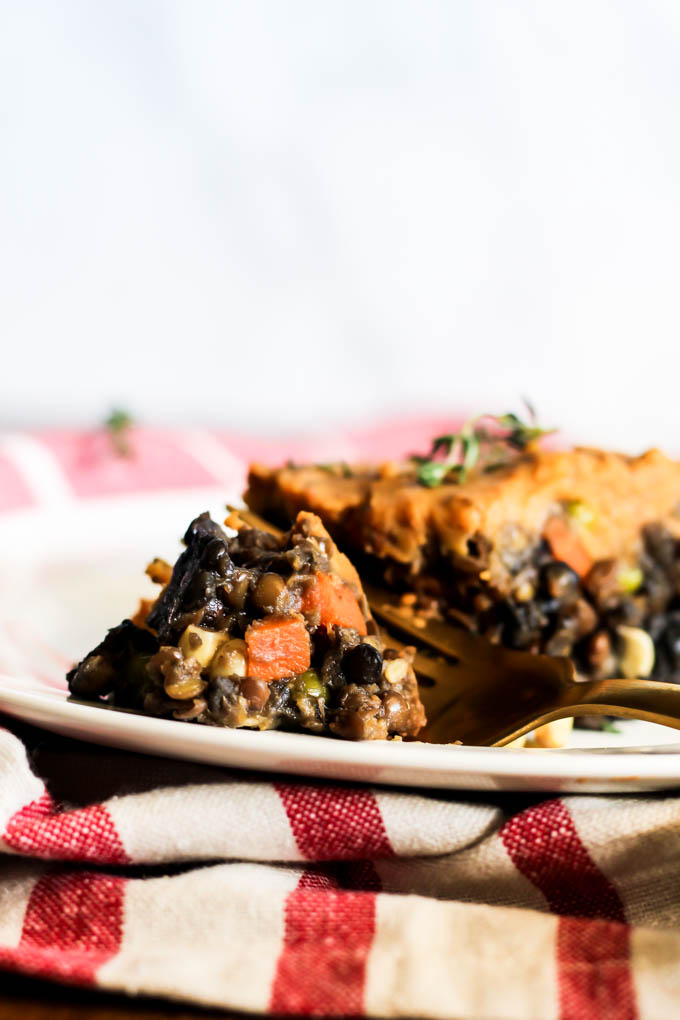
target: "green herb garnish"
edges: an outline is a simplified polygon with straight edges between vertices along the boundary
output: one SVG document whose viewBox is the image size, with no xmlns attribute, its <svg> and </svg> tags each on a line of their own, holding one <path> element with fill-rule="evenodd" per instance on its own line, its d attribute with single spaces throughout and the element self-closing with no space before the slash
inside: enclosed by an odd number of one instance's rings
<svg viewBox="0 0 680 1020">
<path fill-rule="evenodd" d="M 127 457 L 131 455 L 132 451 L 129 435 L 129 431 L 134 422 L 132 417 L 126 412 L 118 408 L 114 408 L 104 422 L 104 426 L 108 433 L 113 447 L 117 455 Z"/>
<path fill-rule="evenodd" d="M 420 484 L 429 487 L 436 487 L 446 481 L 459 483 L 464 481 L 473 468 L 483 471 L 493 470 L 509 462 L 514 455 L 525 452 L 536 440 L 557 430 L 542 428 L 536 425 L 534 409 L 527 403 L 530 420 L 525 422 L 512 412 L 497 416 L 487 414 L 471 419 L 463 425 L 460 432 L 436 437 L 427 456 L 415 456 L 411 458 L 418 467 L 417 477 Z"/>
<path fill-rule="evenodd" d="M 328 463 L 319 463 L 315 465 L 318 469 L 330 474 L 347 478 L 353 477 L 353 472 L 349 465 L 344 461 Z"/>
</svg>

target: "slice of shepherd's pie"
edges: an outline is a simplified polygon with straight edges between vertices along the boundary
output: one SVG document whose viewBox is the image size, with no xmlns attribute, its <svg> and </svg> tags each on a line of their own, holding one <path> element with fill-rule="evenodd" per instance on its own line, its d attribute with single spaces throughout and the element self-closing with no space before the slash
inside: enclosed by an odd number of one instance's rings
<svg viewBox="0 0 680 1020">
<path fill-rule="evenodd" d="M 256 512 L 279 523 L 290 520 L 302 507 L 319 515 L 337 542 L 349 551 L 360 570 L 378 571 L 387 582 L 402 587 L 405 609 L 452 619 L 507 647 L 572 656 L 580 673 L 589 677 L 627 676 L 680 681 L 680 465 L 653 449 L 637 458 L 585 447 L 564 451 L 538 449 L 541 430 L 510 415 L 475 420 L 459 433 L 437 439 L 430 454 L 398 464 L 350 467 L 346 465 L 251 467 L 246 502 Z"/>
<path fill-rule="evenodd" d="M 135 618 L 121 623 L 67 675 L 72 697 L 140 710 L 152 715 L 219 726 L 264 729 L 276 727 L 361 740 L 414 736 L 426 722 L 409 656 L 383 647 L 367 605 L 358 575 L 347 557 L 340 553 L 317 516 L 301 512 L 284 538 L 246 526 L 233 514 L 228 523 L 238 530 L 231 538 L 206 513 L 193 520 L 184 537 L 185 548 L 174 567 L 155 559 L 146 570 L 151 579 L 165 585 L 155 603 L 142 604 Z"/>
</svg>

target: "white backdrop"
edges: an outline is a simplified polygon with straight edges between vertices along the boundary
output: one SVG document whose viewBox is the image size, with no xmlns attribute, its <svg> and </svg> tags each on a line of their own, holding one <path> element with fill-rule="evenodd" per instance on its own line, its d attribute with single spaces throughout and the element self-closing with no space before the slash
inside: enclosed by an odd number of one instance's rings
<svg viewBox="0 0 680 1020">
<path fill-rule="evenodd" d="M 0 425 L 99 421 L 117 403 L 147 422 L 197 422 L 282 431 L 415 410 L 505 410 L 527 393 L 548 424 L 560 423 L 577 438 L 635 448 L 653 441 L 679 448 L 680 220 L 680 7 L 675 0 L 537 0 L 440 2 L 385 0 L 178 0 L 0 0 L 0 325 L 4 358 L 0 381 Z"/>
</svg>

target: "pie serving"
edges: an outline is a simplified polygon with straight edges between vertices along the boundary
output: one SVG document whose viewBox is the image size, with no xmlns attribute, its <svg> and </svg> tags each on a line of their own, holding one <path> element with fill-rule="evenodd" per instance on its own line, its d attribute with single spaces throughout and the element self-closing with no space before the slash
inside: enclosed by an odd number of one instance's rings
<svg viewBox="0 0 680 1020">
<path fill-rule="evenodd" d="M 146 571 L 163 588 L 155 602 L 142 602 L 136 616 L 119 624 L 66 676 L 72 697 L 142 711 L 151 715 L 217 726 L 268 729 L 275 727 L 353 739 L 403 738 L 416 735 L 426 721 L 408 651 L 398 652 L 384 647 L 367 605 L 359 578 L 350 561 L 338 549 L 317 516 L 300 511 L 289 531 L 280 539 L 266 531 L 248 527 L 233 514 L 229 519 L 231 537 L 205 513 L 191 523 L 184 537 L 185 547 L 174 566 L 155 559 Z"/>
<path fill-rule="evenodd" d="M 317 514 L 360 569 L 403 591 L 404 604 L 415 612 L 451 620 L 508 647 L 572 657 L 583 677 L 650 677 L 680 682 L 680 465 L 654 449 L 636 458 L 595 449 L 542 450 L 529 443 L 505 462 L 442 478 L 437 484 L 423 484 L 422 465 L 412 459 L 402 464 L 251 467 L 246 502 L 256 513 L 280 523 L 290 520 L 301 506 Z"/>
</svg>

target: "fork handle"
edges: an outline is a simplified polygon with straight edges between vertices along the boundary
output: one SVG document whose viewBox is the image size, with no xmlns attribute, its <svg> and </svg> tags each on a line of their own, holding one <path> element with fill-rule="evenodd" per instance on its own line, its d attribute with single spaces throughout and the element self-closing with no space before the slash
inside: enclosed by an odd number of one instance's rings
<svg viewBox="0 0 680 1020">
<path fill-rule="evenodd" d="M 579 715 L 587 713 L 612 715 L 618 717 L 642 719 L 675 728 L 680 730 L 680 685 L 643 679 L 622 679 L 616 678 L 574 684 L 574 702 L 571 708 L 583 710 L 573 712 Z"/>
</svg>

